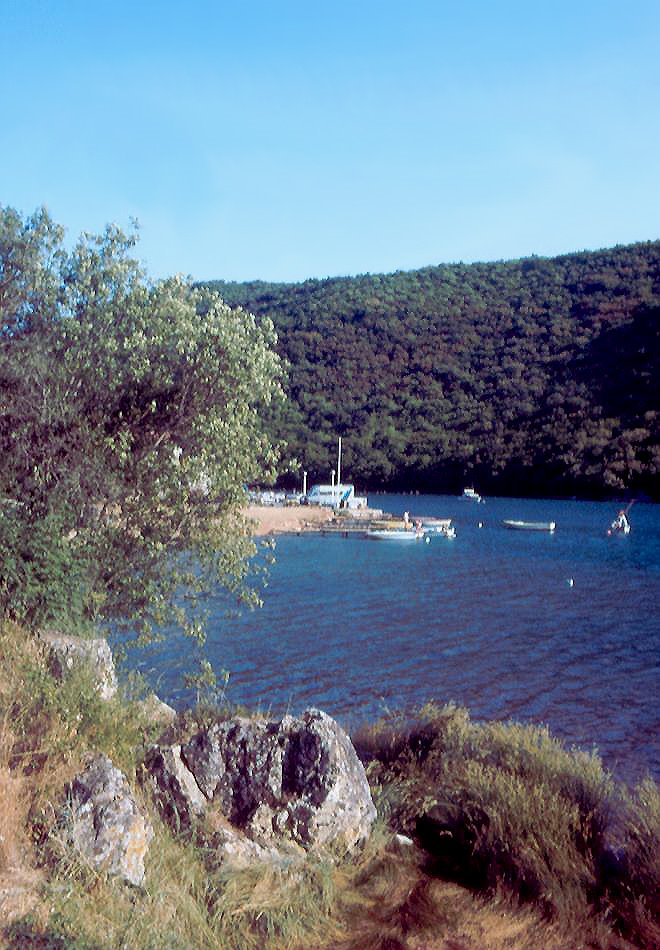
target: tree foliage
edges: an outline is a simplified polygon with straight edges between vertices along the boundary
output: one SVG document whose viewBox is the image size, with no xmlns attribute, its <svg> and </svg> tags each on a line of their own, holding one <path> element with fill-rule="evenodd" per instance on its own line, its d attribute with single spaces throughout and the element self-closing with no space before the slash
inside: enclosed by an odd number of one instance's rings
<svg viewBox="0 0 660 950">
<path fill-rule="evenodd" d="M 32 624 L 51 622 L 62 612 L 75 615 L 80 624 L 107 619 L 130 622 L 142 631 L 173 617 L 195 630 L 194 597 L 182 608 L 175 595 L 184 586 L 191 596 L 212 579 L 247 597 L 248 558 L 255 550 L 242 514 L 245 483 L 275 476 L 276 455 L 261 418 L 282 392 L 272 324 L 224 304 L 214 292 L 194 288 L 179 277 L 151 283 L 131 254 L 136 239 L 111 226 L 100 236 L 84 235 L 72 251 L 65 250 L 62 232 L 44 210 L 25 220 L 11 208 L 0 209 L 0 534 L 0 611 Z M 68 594 L 57 577 L 66 573 Z"/>
<path fill-rule="evenodd" d="M 344 435 L 345 471 L 365 487 L 455 491 L 473 479 L 482 490 L 516 493 L 600 494 L 630 489 L 656 494 L 659 463 L 658 424 L 660 241 L 594 252 L 484 264 L 436 266 L 414 271 L 287 284 L 210 282 L 226 301 L 272 317 L 278 332 L 280 353 L 289 364 L 289 405 L 273 426 L 313 477 L 326 479 L 333 464 L 337 435 Z"/>
</svg>

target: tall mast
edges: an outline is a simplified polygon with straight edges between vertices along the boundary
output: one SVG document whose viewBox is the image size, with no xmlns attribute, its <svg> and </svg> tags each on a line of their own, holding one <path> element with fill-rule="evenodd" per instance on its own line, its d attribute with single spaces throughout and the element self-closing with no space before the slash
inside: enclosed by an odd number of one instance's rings
<svg viewBox="0 0 660 950">
<path fill-rule="evenodd" d="M 338 442 L 338 453 L 337 476 L 337 484 L 340 485 L 341 483 L 341 459 L 342 443 L 342 439 L 343 438 L 339 437 Z"/>
</svg>

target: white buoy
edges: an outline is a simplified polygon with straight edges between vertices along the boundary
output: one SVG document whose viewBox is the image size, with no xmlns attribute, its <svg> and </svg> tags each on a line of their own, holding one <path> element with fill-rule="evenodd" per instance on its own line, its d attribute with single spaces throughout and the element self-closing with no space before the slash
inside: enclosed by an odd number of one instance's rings
<svg viewBox="0 0 660 950">
<path fill-rule="evenodd" d="M 427 537 L 425 537 L 425 543 L 428 544 L 430 543 L 430 539 L 427 535 Z"/>
<path fill-rule="evenodd" d="M 571 578 L 568 578 L 568 583 L 569 587 L 573 587 L 574 585 L 574 580 L 571 576 Z"/>
<path fill-rule="evenodd" d="M 478 522 L 478 527 L 481 528 L 483 528 L 483 522 L 481 521 Z"/>
</svg>

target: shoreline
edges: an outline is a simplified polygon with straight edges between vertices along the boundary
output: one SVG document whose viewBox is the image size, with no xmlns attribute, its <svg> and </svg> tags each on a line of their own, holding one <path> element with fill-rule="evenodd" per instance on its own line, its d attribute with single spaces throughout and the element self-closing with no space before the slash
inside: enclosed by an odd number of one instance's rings
<svg viewBox="0 0 660 950">
<path fill-rule="evenodd" d="M 334 519 L 334 509 L 311 506 L 275 506 L 251 505 L 247 508 L 246 516 L 252 522 L 253 528 L 252 532 L 255 537 L 288 533 L 298 533 L 316 529 L 325 524 L 331 523 Z"/>
</svg>

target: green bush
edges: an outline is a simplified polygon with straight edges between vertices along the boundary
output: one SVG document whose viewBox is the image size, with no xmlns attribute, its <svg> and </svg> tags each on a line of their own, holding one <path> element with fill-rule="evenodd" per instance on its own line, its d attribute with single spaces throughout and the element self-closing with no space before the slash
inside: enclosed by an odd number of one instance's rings
<svg viewBox="0 0 660 950">
<path fill-rule="evenodd" d="M 619 847 L 607 854 L 602 871 L 602 886 L 605 893 L 604 902 L 617 922 L 620 930 L 641 946 L 660 946 L 660 790 L 651 778 L 647 777 L 630 793 L 623 791 L 624 809 L 619 836 Z"/>
<path fill-rule="evenodd" d="M 0 615 L 18 620 L 31 627 L 54 626 L 66 622 L 68 630 L 79 630 L 87 626 L 84 619 L 88 588 L 84 562 L 80 557 L 74 540 L 67 537 L 63 518 L 51 513 L 34 520 L 25 517 L 19 506 L 4 504 L 0 510 Z"/>
<path fill-rule="evenodd" d="M 431 870 L 494 894 L 502 891 L 533 902 L 549 916 L 576 924 L 600 912 L 618 920 L 621 932 L 635 940 L 648 936 L 655 911 L 651 895 L 658 894 L 658 791 L 650 780 L 633 798 L 616 785 L 596 754 L 566 748 L 543 727 L 508 723 L 473 724 L 466 710 L 451 705 L 440 708 L 430 705 L 421 710 L 417 722 L 384 721 L 354 736 L 357 751 L 366 762 L 369 779 L 376 789 L 379 808 L 395 829 L 414 835 L 429 853 Z M 615 830 L 622 829 L 622 855 L 615 860 L 613 848 Z"/>
</svg>

